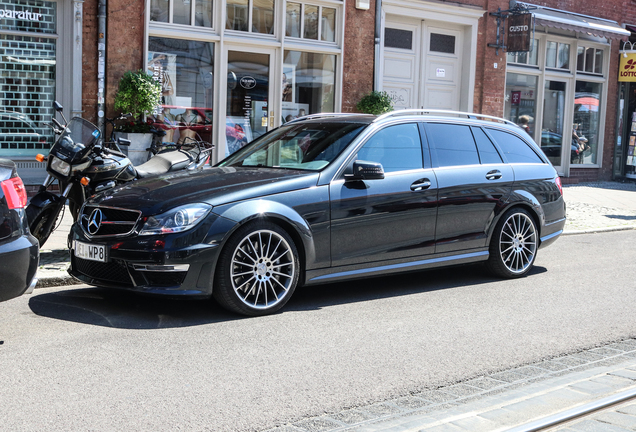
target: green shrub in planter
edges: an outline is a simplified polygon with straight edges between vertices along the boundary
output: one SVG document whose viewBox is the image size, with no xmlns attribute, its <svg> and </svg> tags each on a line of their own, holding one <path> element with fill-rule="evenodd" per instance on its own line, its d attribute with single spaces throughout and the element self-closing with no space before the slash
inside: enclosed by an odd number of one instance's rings
<svg viewBox="0 0 636 432">
<path fill-rule="evenodd" d="M 120 80 L 118 90 L 115 96 L 114 108 L 125 113 L 131 113 L 133 116 L 133 120 L 119 126 L 118 130 L 122 132 L 133 132 L 145 133 L 149 131 L 150 126 L 143 121 L 143 115 L 151 113 L 160 102 L 161 94 L 161 84 L 150 75 L 142 70 L 126 72 Z"/>
<path fill-rule="evenodd" d="M 380 92 L 374 91 L 362 97 L 356 106 L 359 112 L 370 114 L 379 115 L 389 112 L 393 110 L 393 102 L 387 92 Z"/>
</svg>

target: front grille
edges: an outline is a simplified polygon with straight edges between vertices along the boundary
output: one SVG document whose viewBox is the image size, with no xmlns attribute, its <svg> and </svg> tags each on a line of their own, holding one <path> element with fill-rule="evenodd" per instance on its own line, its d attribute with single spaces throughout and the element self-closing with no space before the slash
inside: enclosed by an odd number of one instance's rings
<svg viewBox="0 0 636 432">
<path fill-rule="evenodd" d="M 121 236 L 129 234 L 134 230 L 135 226 L 141 215 L 140 211 L 119 208 L 90 205 L 85 205 L 80 216 L 80 220 L 83 231 L 90 237 L 100 237 Z M 94 211 L 99 210 L 99 212 Z"/>
<path fill-rule="evenodd" d="M 73 256 L 74 264 L 74 268 L 79 272 L 94 279 L 114 283 L 118 283 L 129 286 L 133 285 L 130 277 L 125 264 L 121 264 L 116 261 L 106 262 L 108 263 L 86 260 Z"/>
</svg>

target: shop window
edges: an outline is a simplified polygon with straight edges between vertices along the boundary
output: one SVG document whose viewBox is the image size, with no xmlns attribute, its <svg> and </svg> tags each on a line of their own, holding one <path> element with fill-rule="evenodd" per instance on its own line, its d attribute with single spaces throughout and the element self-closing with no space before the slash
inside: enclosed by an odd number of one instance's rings
<svg viewBox="0 0 636 432">
<path fill-rule="evenodd" d="M 335 42 L 336 9 L 309 4 L 289 2 L 286 5 L 286 25 L 285 34 L 289 37 L 299 37 L 310 40 L 319 40 L 329 42 Z"/>
<path fill-rule="evenodd" d="M 226 3 L 227 10 L 226 29 L 264 34 L 274 34 L 274 0 L 227 0 Z"/>
<path fill-rule="evenodd" d="M 569 62 L 570 52 L 570 46 L 569 44 L 551 41 L 548 41 L 546 45 L 546 67 L 551 68 L 569 70 L 570 68 Z"/>
<path fill-rule="evenodd" d="M 577 80 L 575 86 L 573 140 L 572 146 L 578 145 L 578 152 L 572 155 L 571 163 L 576 164 L 596 164 L 599 143 L 600 125 L 600 114 L 602 83 L 594 83 Z"/>
<path fill-rule="evenodd" d="M 334 112 L 334 108 L 336 61 L 336 55 L 303 52 L 295 51 L 285 51 L 283 68 L 282 103 L 282 116 L 285 121 L 289 121 L 294 118 L 305 115 L 323 112 Z"/>
<path fill-rule="evenodd" d="M 516 64 L 534 66 L 538 65 L 538 39 L 532 39 L 530 46 L 530 52 L 513 52 L 507 54 L 507 62 Z"/>
<path fill-rule="evenodd" d="M 191 139 L 212 142 L 212 133 L 214 90 L 213 82 L 214 62 L 214 44 L 206 42 L 156 37 L 149 37 L 147 70 L 162 84 L 162 95 L 161 104 L 151 118 L 156 126 L 166 131 L 163 142 L 187 143 Z"/>
<path fill-rule="evenodd" d="M 172 16 L 170 13 L 170 0 L 150 0 L 150 21 L 186 25 L 192 25 L 206 27 L 212 27 L 213 7 L 213 2 L 209 0 L 172 0 Z M 192 13 L 194 10 L 194 24 L 192 21 Z"/>
<path fill-rule="evenodd" d="M 535 134 L 536 122 L 536 114 L 538 77 L 534 76 L 515 73 L 508 73 L 506 77 L 505 110 L 505 118 L 518 124 L 533 138 Z"/>
<path fill-rule="evenodd" d="M 603 50 L 589 47 L 579 46 L 577 50 L 577 71 L 596 74 L 603 74 Z"/>
<path fill-rule="evenodd" d="M 6 30 L 10 32 L 23 32 L 23 34 L 0 34 L 0 52 L 3 58 L 0 67 L 0 154 L 8 154 L 12 156 L 31 156 L 49 149 L 53 140 L 53 131 L 45 126 L 55 114 L 53 103 L 56 99 L 56 70 L 58 46 L 56 37 L 45 37 L 56 33 L 57 7 L 56 2 L 40 1 L 18 1 L 10 3 L 13 11 L 26 13 L 27 19 L 19 19 L 4 17 L 0 22 L 0 30 Z"/>
</svg>

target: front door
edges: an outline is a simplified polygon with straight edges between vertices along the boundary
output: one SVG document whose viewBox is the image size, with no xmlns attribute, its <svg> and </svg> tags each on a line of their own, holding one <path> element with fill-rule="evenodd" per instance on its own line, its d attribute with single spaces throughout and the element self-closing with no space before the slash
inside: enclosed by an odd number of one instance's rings
<svg viewBox="0 0 636 432">
<path fill-rule="evenodd" d="M 227 63 L 227 91 L 225 136 L 226 140 L 226 155 L 232 154 L 249 142 L 265 133 L 273 126 L 270 121 L 271 116 L 273 120 L 272 91 L 273 83 L 271 77 L 273 53 L 265 51 L 259 52 L 227 49 L 226 53 Z"/>
</svg>

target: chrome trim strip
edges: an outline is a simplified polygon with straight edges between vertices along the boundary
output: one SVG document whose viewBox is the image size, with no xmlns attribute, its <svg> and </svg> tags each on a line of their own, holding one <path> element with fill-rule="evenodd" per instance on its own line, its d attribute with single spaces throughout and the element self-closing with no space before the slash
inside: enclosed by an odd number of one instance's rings
<svg viewBox="0 0 636 432">
<path fill-rule="evenodd" d="M 540 240 L 542 243 L 553 238 L 562 234 L 564 230 L 560 230 L 556 232 L 541 238 L 540 239 Z"/>
<path fill-rule="evenodd" d="M 546 227 L 549 226 L 559 223 L 567 221 L 566 220 L 565 216 L 564 218 L 562 218 L 547 224 L 545 224 Z"/>
<path fill-rule="evenodd" d="M 37 284 L 38 280 L 38 278 L 36 277 L 34 277 L 31 283 L 27 289 L 24 293 L 25 295 L 32 294 Z"/>
<path fill-rule="evenodd" d="M 322 280 L 354 275 L 359 275 L 376 272 L 390 270 L 398 269 L 445 262 L 485 256 L 489 255 L 489 251 L 478 252 L 430 259 L 412 262 L 389 265 L 382 266 L 357 270 L 348 271 L 319 276 L 309 280 L 312 281 Z"/>
<path fill-rule="evenodd" d="M 144 265 L 140 264 L 133 264 L 133 269 L 137 271 L 144 271 L 167 272 L 184 272 L 189 270 L 189 264 L 160 265 L 148 264 Z"/>
</svg>

